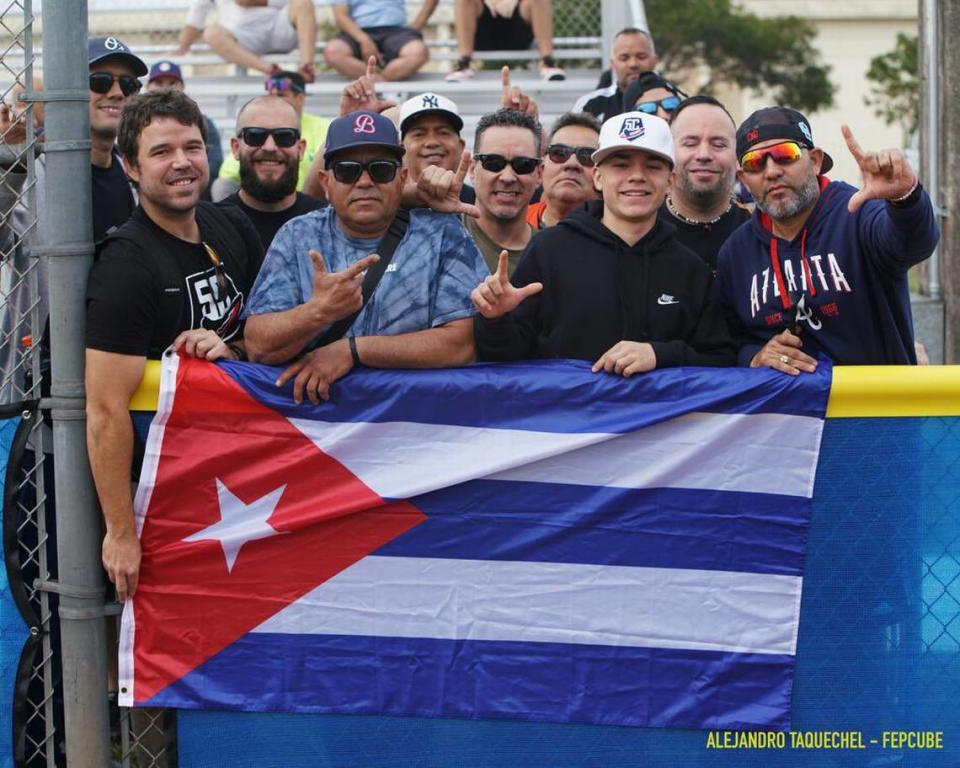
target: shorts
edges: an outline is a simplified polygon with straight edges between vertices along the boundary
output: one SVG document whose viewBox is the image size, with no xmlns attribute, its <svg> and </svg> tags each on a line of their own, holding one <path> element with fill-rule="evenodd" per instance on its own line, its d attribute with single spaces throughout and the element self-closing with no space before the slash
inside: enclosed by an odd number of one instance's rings
<svg viewBox="0 0 960 768">
<path fill-rule="evenodd" d="M 241 46 L 259 56 L 272 53 L 288 53 L 298 46 L 298 39 L 296 31 L 289 19 L 286 7 L 257 9 L 262 11 L 273 10 L 272 18 L 259 15 L 246 24 L 232 28 L 228 28 Z"/>
<path fill-rule="evenodd" d="M 398 57 L 401 49 L 408 43 L 414 40 L 422 40 L 422 34 L 417 30 L 402 26 L 387 26 L 385 27 L 370 27 L 363 30 L 373 41 L 381 55 L 383 62 L 387 63 Z M 334 38 L 346 42 L 350 47 L 354 57 L 359 59 L 362 57 L 360 45 L 351 36 L 341 33 Z"/>
<path fill-rule="evenodd" d="M 478 20 L 475 38 L 475 50 L 481 51 L 502 50 L 524 50 L 529 48 L 534 40 L 532 27 L 521 17 L 519 2 L 512 16 L 508 18 L 492 15 L 489 8 L 484 4 L 482 13 Z"/>
</svg>

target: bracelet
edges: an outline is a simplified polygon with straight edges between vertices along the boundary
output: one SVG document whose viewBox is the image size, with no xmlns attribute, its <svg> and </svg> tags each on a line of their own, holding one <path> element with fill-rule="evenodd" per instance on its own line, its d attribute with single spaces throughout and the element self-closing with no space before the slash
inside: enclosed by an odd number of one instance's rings
<svg viewBox="0 0 960 768">
<path fill-rule="evenodd" d="M 895 205 L 904 203 L 910 199 L 918 189 L 920 185 L 919 177 L 918 177 L 908 192 L 900 197 L 889 199 L 890 203 Z"/>
<path fill-rule="evenodd" d="M 355 366 L 362 366 L 357 347 L 356 338 L 352 336 L 348 338 L 348 343 L 352 360 Z"/>
</svg>

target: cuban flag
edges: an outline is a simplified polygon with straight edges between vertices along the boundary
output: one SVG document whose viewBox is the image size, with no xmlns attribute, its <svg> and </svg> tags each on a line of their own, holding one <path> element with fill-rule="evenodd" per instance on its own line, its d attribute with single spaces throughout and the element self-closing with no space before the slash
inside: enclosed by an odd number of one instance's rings
<svg viewBox="0 0 960 768">
<path fill-rule="evenodd" d="M 244 363 L 212 364 L 171 356 L 164 361 L 159 408 L 150 432 L 135 508 L 143 552 L 140 587 L 124 608 L 121 638 L 121 704 L 186 708 L 483 718 L 715 729 L 788 728 L 806 535 L 830 377 L 829 365 L 795 379 L 766 369 L 673 369 L 624 378 L 591 372 L 586 362 L 551 361 L 431 371 L 356 370 L 334 385 L 329 403 L 295 405 L 289 389 L 274 386 L 279 369 Z"/>
</svg>

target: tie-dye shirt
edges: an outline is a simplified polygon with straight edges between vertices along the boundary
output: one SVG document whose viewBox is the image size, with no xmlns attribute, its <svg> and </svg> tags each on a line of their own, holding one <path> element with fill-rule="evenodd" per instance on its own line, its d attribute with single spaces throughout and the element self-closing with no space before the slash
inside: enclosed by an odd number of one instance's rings
<svg viewBox="0 0 960 768">
<path fill-rule="evenodd" d="M 469 294 L 489 273 L 482 256 L 456 216 L 416 208 L 410 212 L 409 226 L 375 292 L 347 332 L 348 336 L 396 335 L 433 328 L 475 314 Z M 341 271 L 368 254 L 375 253 L 380 240 L 347 237 L 341 229 L 334 208 L 328 207 L 290 220 L 278 232 L 267 253 L 246 307 L 246 316 L 285 311 L 307 302 L 312 295 L 314 269 L 307 250 L 314 249 L 321 253 L 329 272 Z"/>
</svg>

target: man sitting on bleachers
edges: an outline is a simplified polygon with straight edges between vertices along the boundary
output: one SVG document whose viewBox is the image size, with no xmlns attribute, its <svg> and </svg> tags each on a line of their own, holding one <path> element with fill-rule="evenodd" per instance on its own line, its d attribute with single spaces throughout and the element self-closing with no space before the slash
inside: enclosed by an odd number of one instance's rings
<svg viewBox="0 0 960 768">
<path fill-rule="evenodd" d="M 542 79 L 550 81 L 564 80 L 566 76 L 553 57 L 553 12 L 550 0 L 454 0 L 455 30 L 460 57 L 453 71 L 446 76 L 447 81 L 463 81 L 473 76 L 471 65 L 474 51 L 505 50 L 526 50 L 534 41 L 540 54 L 540 70 Z"/>
<path fill-rule="evenodd" d="M 365 74 L 369 57 L 374 56 L 383 68 L 378 77 L 387 80 L 403 80 L 417 72 L 427 61 L 429 54 L 421 33 L 439 0 L 426 0 L 412 25 L 406 26 L 405 0 L 348 0 L 332 4 L 334 21 L 341 33 L 328 41 L 324 50 L 324 57 L 327 63 L 339 73 L 353 80 Z"/>
<path fill-rule="evenodd" d="M 653 71 L 659 62 L 652 37 L 645 31 L 632 26 L 619 31 L 614 37 L 610 62 L 613 82 L 586 94 L 576 101 L 571 111 L 576 112 L 588 112 L 601 121 L 621 113 L 627 110 L 623 102 L 624 94 L 630 84 L 644 73 Z"/>
<path fill-rule="evenodd" d="M 300 162 L 297 189 L 302 191 L 314 157 L 323 147 L 330 121 L 326 119 L 304 111 L 306 96 L 306 85 L 303 77 L 300 73 L 289 71 L 279 71 L 265 81 L 265 89 L 270 94 L 278 96 L 292 105 L 300 118 L 300 135 L 307 145 Z M 217 202 L 236 192 L 240 186 L 240 164 L 235 157 L 226 157 L 222 165 L 219 176 L 212 186 L 212 199 Z"/>
<path fill-rule="evenodd" d="M 315 76 L 316 18 L 312 0 L 191 0 L 186 22 L 173 55 L 182 57 L 201 36 L 215 52 L 226 60 L 239 66 L 269 74 L 280 68 L 271 64 L 263 56 L 270 53 L 288 53 L 296 48 L 299 52 L 299 71 L 306 81 L 313 82 Z M 216 4 L 219 23 L 204 26 L 207 16 Z"/>
</svg>

